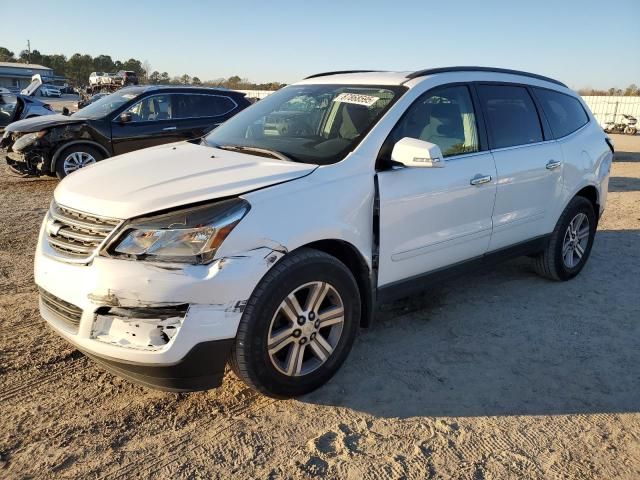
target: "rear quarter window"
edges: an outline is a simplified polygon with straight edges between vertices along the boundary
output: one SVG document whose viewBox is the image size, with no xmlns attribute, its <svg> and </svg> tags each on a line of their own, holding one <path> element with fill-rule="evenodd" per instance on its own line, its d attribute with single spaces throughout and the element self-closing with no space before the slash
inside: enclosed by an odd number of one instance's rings
<svg viewBox="0 0 640 480">
<path fill-rule="evenodd" d="M 574 132 L 586 124 L 589 120 L 588 116 L 578 99 L 568 95 L 550 90 L 538 88 L 534 88 L 535 93 L 549 122 L 553 134 L 555 138 L 561 138 Z"/>
</svg>

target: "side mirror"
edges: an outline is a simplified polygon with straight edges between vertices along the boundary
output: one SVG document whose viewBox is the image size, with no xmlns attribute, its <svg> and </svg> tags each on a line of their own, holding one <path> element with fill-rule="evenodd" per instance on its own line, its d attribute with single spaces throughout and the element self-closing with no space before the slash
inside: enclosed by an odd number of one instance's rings
<svg viewBox="0 0 640 480">
<path fill-rule="evenodd" d="M 392 161 L 408 167 L 437 168 L 446 166 L 443 156 L 439 147 L 432 143 L 416 139 L 406 137 L 395 143 L 391 156 Z"/>
<path fill-rule="evenodd" d="M 124 112 L 120 114 L 119 119 L 121 123 L 127 123 L 131 121 L 132 120 L 132 116 L 130 112 Z"/>
<path fill-rule="evenodd" d="M 70 112 L 68 108 L 67 107 L 63 107 L 62 111 L 62 115 L 67 116 L 71 115 L 70 114 Z"/>
</svg>

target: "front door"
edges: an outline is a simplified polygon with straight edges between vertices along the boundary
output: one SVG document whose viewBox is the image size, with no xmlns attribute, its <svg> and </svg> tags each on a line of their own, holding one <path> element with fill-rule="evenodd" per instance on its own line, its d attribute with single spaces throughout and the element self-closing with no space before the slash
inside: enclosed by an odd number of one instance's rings
<svg viewBox="0 0 640 480">
<path fill-rule="evenodd" d="M 429 91 L 416 100 L 396 126 L 385 143 L 381 155 L 387 155 L 398 140 L 407 137 L 428 141 L 439 146 L 446 160 L 444 168 L 397 168 L 380 171 L 378 175 L 380 202 L 380 259 L 378 283 L 380 287 L 482 255 L 487 251 L 492 229 L 492 214 L 496 192 L 496 171 L 494 161 L 490 152 L 480 150 L 475 112 L 468 87 L 462 84 Z"/>
<path fill-rule="evenodd" d="M 118 155 L 140 149 L 181 140 L 178 130 L 178 122 L 173 116 L 172 94 L 159 94 L 147 97 L 134 104 L 125 112 L 130 114 L 131 120 L 123 123 L 118 116 L 112 123 L 112 138 L 114 154 Z"/>
</svg>

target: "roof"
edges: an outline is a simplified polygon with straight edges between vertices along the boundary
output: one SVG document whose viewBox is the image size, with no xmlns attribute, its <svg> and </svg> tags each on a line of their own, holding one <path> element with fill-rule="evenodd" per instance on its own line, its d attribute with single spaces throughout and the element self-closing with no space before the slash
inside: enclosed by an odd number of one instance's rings
<svg viewBox="0 0 640 480">
<path fill-rule="evenodd" d="M 53 70 L 51 68 L 36 64 L 31 64 L 12 62 L 0 62 L 0 68 L 12 68 L 25 69 L 48 70 Z"/>
<path fill-rule="evenodd" d="M 233 95 L 244 96 L 244 93 L 232 90 L 222 87 L 210 87 L 186 85 L 139 85 L 137 86 L 130 86 L 122 88 L 119 92 L 126 91 L 146 92 L 153 91 L 163 91 L 167 90 L 177 92 L 217 92 L 221 93 L 223 92 L 228 95 Z"/>
<path fill-rule="evenodd" d="M 321 73 L 309 76 L 298 83 L 305 84 L 349 84 L 372 85 L 402 85 L 413 86 L 420 82 L 422 78 L 432 75 L 461 73 L 472 73 L 475 80 L 496 80 L 502 77 L 506 80 L 517 81 L 521 79 L 506 77 L 526 77 L 527 84 L 531 81 L 548 82 L 559 86 L 566 87 L 566 85 L 554 79 L 540 75 L 527 72 L 491 67 L 465 66 L 453 66 L 451 67 L 434 68 L 415 71 L 394 72 L 370 70 L 360 70 L 342 71 Z"/>
</svg>

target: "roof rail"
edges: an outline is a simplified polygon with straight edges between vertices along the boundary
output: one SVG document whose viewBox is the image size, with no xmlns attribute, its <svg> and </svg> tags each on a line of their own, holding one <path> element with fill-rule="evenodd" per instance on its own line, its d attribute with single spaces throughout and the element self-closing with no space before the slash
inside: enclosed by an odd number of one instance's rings
<svg viewBox="0 0 640 480">
<path fill-rule="evenodd" d="M 380 72 L 380 70 L 346 70 L 342 71 L 335 71 L 320 73 L 305 77 L 304 80 L 309 79 L 325 76 L 328 76 L 338 74 L 362 73 Z"/>
<path fill-rule="evenodd" d="M 489 67 L 471 66 L 455 66 L 451 67 L 434 68 L 421 70 L 408 74 L 406 78 L 411 79 L 433 74 L 453 72 L 471 71 L 480 72 L 487 72 L 511 74 L 529 77 L 550 82 L 568 88 L 564 83 L 554 79 L 540 75 L 527 72 L 509 69 Z"/>
</svg>

